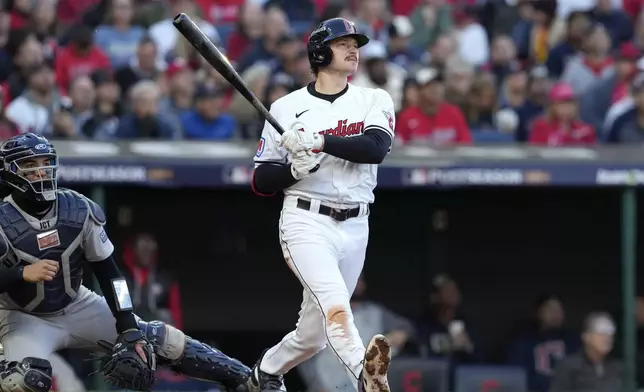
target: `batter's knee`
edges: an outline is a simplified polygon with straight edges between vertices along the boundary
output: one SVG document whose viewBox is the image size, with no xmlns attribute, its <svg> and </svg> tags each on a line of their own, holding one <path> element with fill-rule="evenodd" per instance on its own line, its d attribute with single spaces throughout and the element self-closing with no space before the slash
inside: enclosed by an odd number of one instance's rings
<svg viewBox="0 0 644 392">
<path fill-rule="evenodd" d="M 0 392 L 50 392 L 52 384 L 52 367 L 49 361 L 45 359 L 32 357 L 27 357 L 19 362 L 11 362 L 4 360 L 0 361 Z"/>
<path fill-rule="evenodd" d="M 316 329 L 311 329 L 305 330 L 301 328 L 297 328 L 295 332 L 295 336 L 293 338 L 294 342 L 299 346 L 300 350 L 309 352 L 314 354 L 322 350 L 326 347 L 327 341 L 325 332 L 324 325 L 320 325 L 320 328 Z"/>
<path fill-rule="evenodd" d="M 172 326 L 160 321 L 153 321 L 147 322 L 137 318 L 138 327 L 144 332 L 150 342 L 154 345 L 157 355 L 170 361 L 174 361 L 180 358 L 183 354 L 185 349 L 187 337 L 183 332 Z"/>
</svg>

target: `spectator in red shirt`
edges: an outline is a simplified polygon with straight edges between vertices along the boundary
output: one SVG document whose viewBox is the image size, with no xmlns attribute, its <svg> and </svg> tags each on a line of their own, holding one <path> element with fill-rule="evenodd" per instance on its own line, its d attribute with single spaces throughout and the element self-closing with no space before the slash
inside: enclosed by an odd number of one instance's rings
<svg viewBox="0 0 644 392">
<path fill-rule="evenodd" d="M 11 30 L 16 29 L 21 29 L 27 27 L 29 22 L 29 18 L 31 14 L 33 7 L 33 2 L 29 0 L 8 0 L 5 7 L 9 10 L 9 24 Z"/>
<path fill-rule="evenodd" d="M 529 143 L 535 145 L 559 146 L 582 145 L 592 144 L 596 143 L 596 133 L 593 127 L 579 119 L 577 103 L 572 86 L 563 82 L 559 82 L 552 87 L 549 96 L 550 103 L 545 115 L 534 120 L 530 128 Z"/>
<path fill-rule="evenodd" d="M 237 62 L 247 50 L 253 42 L 261 37 L 263 32 L 262 24 L 264 13 L 259 3 L 251 1 L 246 1 L 240 8 L 236 28 L 234 32 L 229 36 L 226 44 L 227 50 L 227 56 L 230 62 Z"/>
<path fill-rule="evenodd" d="M 111 69 L 110 59 L 98 48 L 93 44 L 93 33 L 90 27 L 83 25 L 77 25 L 72 31 L 69 45 L 59 50 L 55 65 L 56 77 L 58 86 L 61 92 L 65 93 L 69 87 L 69 83 L 75 78 L 82 75 L 89 75 L 94 71 L 98 69 Z"/>
<path fill-rule="evenodd" d="M 404 110 L 398 116 L 396 136 L 403 142 L 417 141 L 426 142 L 435 145 L 464 144 L 470 144 L 472 140 L 471 135 L 463 114 L 459 108 L 444 101 L 444 88 L 440 72 L 433 68 L 425 68 L 418 71 L 416 75 L 416 81 L 419 86 L 419 104 Z"/>
</svg>

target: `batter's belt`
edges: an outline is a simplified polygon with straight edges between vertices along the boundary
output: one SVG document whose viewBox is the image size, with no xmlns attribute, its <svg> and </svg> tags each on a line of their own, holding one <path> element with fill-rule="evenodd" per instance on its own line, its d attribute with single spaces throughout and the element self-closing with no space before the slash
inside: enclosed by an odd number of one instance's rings
<svg viewBox="0 0 644 392">
<path fill-rule="evenodd" d="M 311 211 L 311 201 L 303 198 L 297 198 L 297 208 L 303 209 L 312 212 L 316 212 L 323 215 L 328 216 L 337 221 L 340 222 L 348 220 L 348 219 L 358 217 L 362 208 L 358 207 L 346 209 L 340 209 L 320 204 L 318 211 Z M 367 213 L 368 211 L 368 205 L 367 207 Z"/>
</svg>

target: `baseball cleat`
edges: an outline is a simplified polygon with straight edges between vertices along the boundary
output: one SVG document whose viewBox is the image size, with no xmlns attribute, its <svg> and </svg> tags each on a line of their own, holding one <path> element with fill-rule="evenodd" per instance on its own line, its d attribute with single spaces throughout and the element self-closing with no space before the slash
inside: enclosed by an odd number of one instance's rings
<svg viewBox="0 0 644 392">
<path fill-rule="evenodd" d="M 286 392 L 286 389 L 284 385 L 283 376 L 279 375 L 271 375 L 260 370 L 260 365 L 266 350 L 262 355 L 253 368 L 250 376 L 247 382 L 248 389 L 252 392 Z"/>
<path fill-rule="evenodd" d="M 391 348 L 385 336 L 378 334 L 373 337 L 366 349 L 363 367 L 358 383 L 358 392 L 390 392 L 387 375 L 391 359 Z"/>
</svg>

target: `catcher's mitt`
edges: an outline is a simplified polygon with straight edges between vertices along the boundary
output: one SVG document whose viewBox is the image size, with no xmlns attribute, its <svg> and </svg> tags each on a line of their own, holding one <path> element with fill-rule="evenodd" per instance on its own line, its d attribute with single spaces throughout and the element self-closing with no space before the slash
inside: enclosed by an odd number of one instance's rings
<svg viewBox="0 0 644 392">
<path fill-rule="evenodd" d="M 130 330 L 124 332 L 118 336 L 116 342 L 113 346 L 109 343 L 105 341 L 99 341 L 100 345 L 109 350 L 109 354 L 105 356 L 101 359 L 101 372 L 107 381 L 115 385 L 120 388 L 127 389 L 145 391 L 149 391 L 155 382 L 156 358 L 153 346 L 139 330 Z M 141 357 L 137 351 L 136 346 L 139 347 L 147 359 L 147 363 Z"/>
</svg>

